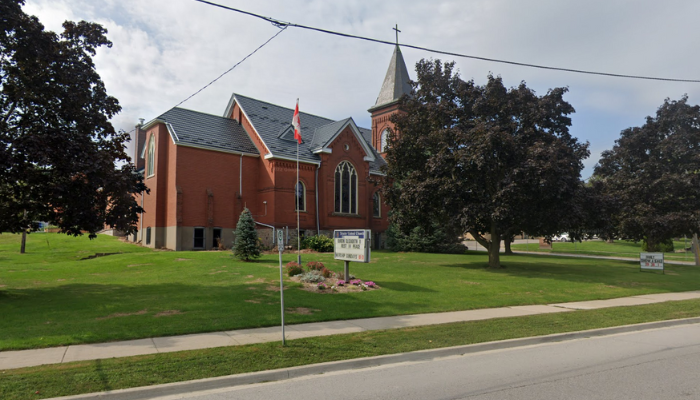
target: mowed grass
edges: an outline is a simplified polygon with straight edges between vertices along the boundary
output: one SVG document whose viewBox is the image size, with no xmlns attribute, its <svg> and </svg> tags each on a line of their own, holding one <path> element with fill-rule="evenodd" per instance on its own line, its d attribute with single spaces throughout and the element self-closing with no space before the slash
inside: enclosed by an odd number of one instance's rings
<svg viewBox="0 0 700 400">
<path fill-rule="evenodd" d="M 537 240 L 533 240 L 532 243 L 520 244 L 515 244 L 511 246 L 514 251 L 544 252 L 553 253 L 560 253 L 616 257 L 639 258 L 639 253 L 642 252 L 641 246 L 641 242 L 636 242 L 625 240 L 617 240 L 612 243 L 608 243 L 600 240 L 591 240 L 579 242 L 552 242 L 552 249 L 540 249 L 539 244 Z M 694 254 L 690 251 L 683 251 L 691 246 L 691 240 L 674 240 L 675 253 L 664 253 L 665 260 L 686 261 L 694 261 Z"/>
<path fill-rule="evenodd" d="M 36 233 L 28 236 L 27 254 L 19 255 L 19 235 L 0 234 L 0 350 L 23 349 L 278 325 L 280 321 L 278 254 L 270 254 L 253 263 L 236 261 L 229 252 L 177 252 L 148 250 L 104 235 L 95 239 Z M 639 272 L 638 264 L 633 262 L 526 255 L 502 257 L 503 270 L 487 269 L 487 254 L 445 255 L 409 253 L 373 252 L 371 264 L 351 263 L 350 272 L 361 279 L 374 281 L 382 288 L 365 292 L 336 294 L 304 291 L 298 283 L 285 282 L 286 324 L 531 304 L 538 304 L 621 297 L 639 294 L 699 290 L 700 269 L 689 266 L 668 266 L 666 274 Z M 342 272 L 342 262 L 333 261 L 332 254 L 304 254 L 303 262 L 320 261 L 333 270 Z M 295 260 L 296 254 L 285 254 L 283 262 Z M 97 253 L 111 254 L 89 259 Z"/>
<path fill-rule="evenodd" d="M 700 316 L 700 299 L 629 307 L 622 307 L 467 322 L 311 338 L 287 341 L 286 347 L 278 342 L 129 357 L 77 362 L 1 371 L 0 378 L 0 397 L 4 400 L 18 400 L 64 396 L 176 382 L 326 362 L 485 342 L 647 322 Z"/>
</svg>

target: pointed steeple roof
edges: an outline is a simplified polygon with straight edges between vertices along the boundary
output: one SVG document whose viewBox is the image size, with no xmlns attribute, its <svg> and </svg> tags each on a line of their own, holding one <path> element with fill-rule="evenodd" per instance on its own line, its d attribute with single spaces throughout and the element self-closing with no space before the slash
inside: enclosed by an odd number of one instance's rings
<svg viewBox="0 0 700 400">
<path fill-rule="evenodd" d="M 402 95 L 411 93 L 411 86 L 409 83 L 410 78 L 408 74 L 407 68 L 398 44 L 397 44 L 391 59 L 390 64 L 385 77 L 378 97 L 374 106 L 368 110 L 370 112 L 383 106 L 391 104 L 399 100 Z"/>
</svg>

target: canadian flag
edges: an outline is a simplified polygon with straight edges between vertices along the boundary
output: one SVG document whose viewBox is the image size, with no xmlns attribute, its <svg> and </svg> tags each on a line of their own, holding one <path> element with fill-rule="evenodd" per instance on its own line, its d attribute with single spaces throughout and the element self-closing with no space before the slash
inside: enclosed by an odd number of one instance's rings
<svg viewBox="0 0 700 400">
<path fill-rule="evenodd" d="M 300 119 L 299 114 L 299 110 L 298 99 L 297 101 L 295 111 L 293 117 L 292 124 L 294 128 L 294 138 L 297 139 L 297 140 L 300 145 L 302 141 L 301 132 Z"/>
</svg>

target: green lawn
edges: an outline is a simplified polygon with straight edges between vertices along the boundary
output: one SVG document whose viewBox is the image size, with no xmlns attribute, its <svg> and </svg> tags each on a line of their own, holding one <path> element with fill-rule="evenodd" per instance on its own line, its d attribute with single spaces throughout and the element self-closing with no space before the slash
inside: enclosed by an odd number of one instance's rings
<svg viewBox="0 0 700 400">
<path fill-rule="evenodd" d="M 573 242 L 552 242 L 552 249 L 540 249 L 537 240 L 533 240 L 532 243 L 512 245 L 512 250 L 517 251 L 560 253 L 609 256 L 614 257 L 625 257 L 638 259 L 641 251 L 641 242 L 636 243 L 632 241 L 622 240 L 617 240 L 612 243 L 598 240 L 593 240 L 571 243 Z M 687 261 L 694 261 L 694 256 L 692 252 L 683 250 L 691 246 L 691 239 L 684 240 L 674 240 L 675 253 L 664 253 L 664 258 L 668 260 Z"/>
<path fill-rule="evenodd" d="M 2 371 L 0 375 L 0 400 L 15 400 L 48 398 L 176 382 L 333 361 L 485 342 L 647 322 L 700 316 L 700 300 L 689 300 L 646 305 L 507 318 L 408 328 L 291 340 L 284 346 L 278 342 L 119 358 L 68 363 Z"/>
<path fill-rule="evenodd" d="M 27 254 L 19 255 L 19 235 L 0 234 L 0 350 L 21 349 L 276 325 L 280 322 L 278 255 L 271 254 L 254 263 L 234 261 L 229 252 L 184 252 L 152 251 L 102 235 L 91 241 L 86 237 L 73 238 L 62 235 L 34 233 L 28 236 Z M 639 272 L 638 264 L 633 262 L 526 255 L 503 257 L 504 270 L 487 270 L 487 255 L 483 253 L 456 255 L 374 252 L 371 264 L 351 263 L 350 272 L 362 279 L 375 281 L 382 289 L 365 292 L 334 294 L 303 291 L 294 283 L 287 281 L 285 295 L 286 323 L 293 323 L 419 313 L 621 297 L 646 293 L 700 290 L 700 269 L 689 266 L 669 266 L 665 274 Z M 342 262 L 333 261 L 331 254 L 303 255 L 303 261 L 323 261 L 331 270 L 342 271 Z M 296 259 L 295 254 L 284 255 L 284 263 Z M 89 258 L 98 253 L 111 255 Z"/>
</svg>

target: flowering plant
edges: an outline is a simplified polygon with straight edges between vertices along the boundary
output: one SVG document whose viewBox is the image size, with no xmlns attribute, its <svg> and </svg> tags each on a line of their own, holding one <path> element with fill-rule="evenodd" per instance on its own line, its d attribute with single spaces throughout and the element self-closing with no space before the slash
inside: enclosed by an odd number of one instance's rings
<svg viewBox="0 0 700 400">
<path fill-rule="evenodd" d="M 364 285 L 370 288 L 373 288 L 377 285 L 372 281 L 366 281 L 368 282 L 364 282 Z"/>
<path fill-rule="evenodd" d="M 338 280 L 336 283 L 337 286 L 343 286 L 347 283 L 343 280 Z"/>
<path fill-rule="evenodd" d="M 358 286 L 362 284 L 362 281 L 359 279 L 354 279 L 349 282 L 350 284 Z"/>
<path fill-rule="evenodd" d="M 319 282 L 317 286 L 317 287 L 319 290 L 323 290 L 327 289 L 327 285 L 323 282 Z"/>
</svg>

